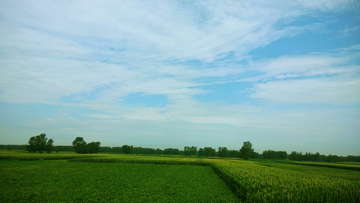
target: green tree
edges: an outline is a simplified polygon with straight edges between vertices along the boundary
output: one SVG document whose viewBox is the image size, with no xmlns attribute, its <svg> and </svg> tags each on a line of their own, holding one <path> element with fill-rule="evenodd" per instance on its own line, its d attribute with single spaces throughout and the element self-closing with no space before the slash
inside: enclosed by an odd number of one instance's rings
<svg viewBox="0 0 360 203">
<path fill-rule="evenodd" d="M 87 153 L 86 144 L 85 140 L 81 137 L 76 137 L 76 138 L 72 143 L 72 144 L 74 148 L 76 153 L 81 154 Z"/>
<path fill-rule="evenodd" d="M 204 149 L 202 148 L 200 148 L 198 152 L 198 155 L 199 157 L 204 156 Z"/>
<path fill-rule="evenodd" d="M 46 138 L 46 134 L 44 133 L 41 134 L 36 136 L 31 137 L 28 142 L 28 144 L 26 147 L 27 151 L 31 152 L 35 152 L 38 151 L 39 153 L 43 153 L 43 151 L 47 151 L 49 153 L 51 152 L 53 147 L 53 142 L 55 142 L 51 139 Z"/>
<path fill-rule="evenodd" d="M 98 153 L 100 150 L 100 142 L 90 142 L 92 143 L 88 143 L 86 146 L 86 153 Z"/>
<path fill-rule="evenodd" d="M 31 154 L 31 152 L 35 152 L 37 151 L 37 147 L 36 140 L 35 136 L 34 136 L 29 139 L 27 147 L 26 146 L 27 152 L 28 150 Z"/>
<path fill-rule="evenodd" d="M 129 145 L 123 145 L 122 148 L 122 152 L 126 154 L 132 154 L 133 148 L 132 144 L 131 146 Z"/>
<path fill-rule="evenodd" d="M 197 153 L 197 147 L 196 146 L 192 146 L 190 149 L 190 155 L 196 155 Z"/>
<path fill-rule="evenodd" d="M 196 155 L 197 153 L 197 147 L 196 146 L 188 147 L 190 146 L 185 146 L 184 149 L 184 155 L 188 156 L 192 155 Z"/>
<path fill-rule="evenodd" d="M 190 155 L 190 147 L 189 146 L 185 146 L 184 149 L 184 155 L 186 156 Z"/>
<path fill-rule="evenodd" d="M 242 148 L 240 150 L 240 155 L 243 159 L 247 160 L 252 157 L 252 155 L 254 151 L 253 147 L 252 149 L 253 145 L 249 142 L 251 141 L 246 141 L 248 142 L 244 142 Z"/>
<path fill-rule="evenodd" d="M 53 141 L 54 143 L 53 139 L 49 139 L 46 144 L 45 149 L 45 150 L 47 153 L 51 153 L 52 150 L 54 146 L 53 145 Z"/>
<path fill-rule="evenodd" d="M 164 152 L 160 149 L 158 147 L 155 151 L 155 154 L 162 154 Z"/>
<path fill-rule="evenodd" d="M 219 147 L 218 150 L 218 156 L 221 157 L 228 157 L 229 156 L 229 152 L 227 148 L 228 147 Z"/>
<path fill-rule="evenodd" d="M 214 156 L 214 155 L 213 151 L 215 150 L 210 147 L 204 147 L 204 154 L 206 157 L 213 156 Z"/>
</svg>

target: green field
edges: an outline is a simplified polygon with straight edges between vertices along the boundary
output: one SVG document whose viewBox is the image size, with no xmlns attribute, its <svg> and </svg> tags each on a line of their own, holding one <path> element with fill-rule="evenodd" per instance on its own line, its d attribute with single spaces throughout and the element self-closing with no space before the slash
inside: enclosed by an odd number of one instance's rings
<svg viewBox="0 0 360 203">
<path fill-rule="evenodd" d="M 132 164 L 124 163 L 112 163 L 106 164 L 77 162 L 55 161 L 0 161 L 1 171 L 0 198 L 4 202 L 43 202 L 47 201 L 56 202 L 167 202 L 235 202 L 239 200 L 236 197 L 225 183 L 214 173 L 210 167 L 183 165 Z"/>
<path fill-rule="evenodd" d="M 278 161 L 264 160 L 258 159 L 260 160 L 252 160 L 255 162 L 259 164 L 260 165 L 282 169 L 295 171 L 312 174 L 330 177 L 341 178 L 341 179 L 352 180 L 360 181 L 360 171 L 358 170 L 349 170 L 345 168 L 347 167 L 342 167 L 345 169 L 333 167 L 331 167 L 332 166 L 336 164 L 331 164 L 330 167 L 329 167 L 323 167 L 329 165 L 329 164 L 320 166 L 316 165 L 322 163 L 312 163 L 313 165 L 306 164 L 309 162 L 305 162 L 302 164 L 290 164 L 293 162 L 283 161 Z M 350 165 L 355 167 L 360 165 L 356 163 L 345 163 L 346 165 Z M 340 163 L 336 165 L 342 165 L 341 163 Z"/>
<path fill-rule="evenodd" d="M 114 154 L 80 155 L 72 153 L 34 154 L 12 151 L 0 151 L 0 187 L 1 194 L 0 198 L 6 202 L 360 202 L 360 171 L 305 165 L 295 165 L 288 162 L 282 162 L 258 160 L 246 161 L 238 159 L 204 158 L 177 156 L 149 156 Z M 352 163 L 344 163 L 344 165 L 352 165 Z"/>
</svg>

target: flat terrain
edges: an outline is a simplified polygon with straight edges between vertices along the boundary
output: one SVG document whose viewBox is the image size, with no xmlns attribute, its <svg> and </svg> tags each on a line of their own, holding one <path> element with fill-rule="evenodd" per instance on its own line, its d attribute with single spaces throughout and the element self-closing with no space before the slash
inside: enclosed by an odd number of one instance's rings
<svg viewBox="0 0 360 203">
<path fill-rule="evenodd" d="M 330 163 L 301 162 L 302 165 L 293 164 L 289 161 L 253 160 L 248 161 L 231 158 L 214 158 L 161 155 L 150 156 L 115 154 L 103 154 L 81 155 L 69 152 L 47 154 L 29 153 L 21 151 L 14 151 L 0 150 L 0 199 L 6 202 L 275 202 L 360 202 L 360 171 L 356 170 L 359 165 L 355 163 Z M 353 170 L 343 169 L 351 166 Z"/>
<path fill-rule="evenodd" d="M 52 161 L 0 161 L 0 199 L 4 202 L 120 202 L 237 202 L 239 201 L 226 184 L 214 172 L 210 167 L 183 165 L 134 164 L 124 163 L 99 163 L 69 162 L 60 160 Z"/>
<path fill-rule="evenodd" d="M 338 178 L 349 180 L 353 180 L 360 181 L 360 171 L 358 170 L 354 170 L 342 169 L 330 167 L 322 167 L 306 165 L 292 164 L 289 163 L 291 162 L 274 161 L 268 160 L 264 160 L 258 159 L 260 160 L 252 160 L 256 163 L 263 166 L 278 168 L 280 169 L 296 171 L 306 173 L 324 176 Z M 346 165 L 353 165 L 357 166 L 360 164 L 356 163 L 351 163 L 347 162 Z M 342 163 L 337 163 L 337 165 L 342 165 Z"/>
</svg>

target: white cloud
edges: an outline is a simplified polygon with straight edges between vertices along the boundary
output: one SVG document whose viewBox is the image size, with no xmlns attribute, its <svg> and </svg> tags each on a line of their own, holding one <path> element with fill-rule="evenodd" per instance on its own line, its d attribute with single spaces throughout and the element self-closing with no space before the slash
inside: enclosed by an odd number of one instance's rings
<svg viewBox="0 0 360 203">
<path fill-rule="evenodd" d="M 292 36 L 310 29 L 309 25 L 298 28 L 287 24 L 300 16 L 308 13 L 308 6 L 298 7 L 297 3 L 259 1 L 249 2 L 228 1 L 224 2 L 213 1 L 188 3 L 178 2 L 154 2 L 142 1 L 118 2 L 88 1 L 85 6 L 84 2 L 30 1 L 14 4 L 9 1 L 1 2 L 0 14 L 3 20 L 0 24 L 1 69 L 0 84 L 1 91 L 0 100 L 21 103 L 55 103 L 64 97 L 80 95 L 92 95 L 103 99 L 118 99 L 130 93 L 163 94 L 176 99 L 206 92 L 197 87 L 201 84 L 195 80 L 201 79 L 222 78 L 243 72 L 242 68 L 236 65 L 236 60 L 243 58 L 248 51 L 264 46 L 282 37 Z M 222 59 L 231 53 L 238 58 L 233 62 L 225 65 L 211 64 L 218 59 Z M 189 60 L 198 60 L 205 64 L 205 67 L 181 65 Z M 314 5 L 310 4 L 310 10 L 328 2 Z M 334 9 L 336 6 L 324 6 L 328 9 Z M 310 3 L 300 2 L 302 6 Z M 174 61 L 180 65 L 173 65 Z"/>
<path fill-rule="evenodd" d="M 243 81 L 256 82 L 250 96 L 254 98 L 277 103 L 300 104 L 343 104 L 343 105 L 360 103 L 360 96 L 359 91 L 360 83 L 359 72 L 360 68 L 357 64 L 357 60 L 360 54 L 357 51 L 358 46 L 351 46 L 353 47 L 336 50 L 330 53 L 317 53 L 298 56 L 284 56 L 274 59 L 252 62 L 248 69 L 260 73 L 260 75 L 253 77 L 243 79 Z"/>
<path fill-rule="evenodd" d="M 360 104 L 360 93 L 359 89 L 360 85 L 360 79 L 356 78 L 352 79 L 339 77 L 341 78 L 323 78 L 309 79 L 295 80 L 273 81 L 257 84 L 254 89 L 255 93 L 251 94 L 251 97 L 273 102 L 295 104 L 299 103 L 318 104 Z"/>
</svg>

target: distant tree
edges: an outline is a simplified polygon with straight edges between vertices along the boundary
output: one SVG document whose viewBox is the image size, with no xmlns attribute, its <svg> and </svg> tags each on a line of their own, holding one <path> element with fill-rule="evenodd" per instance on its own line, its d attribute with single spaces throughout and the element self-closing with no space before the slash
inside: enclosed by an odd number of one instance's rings
<svg viewBox="0 0 360 203">
<path fill-rule="evenodd" d="M 156 154 L 162 154 L 164 152 L 160 149 L 158 147 L 155 151 Z"/>
<path fill-rule="evenodd" d="M 240 155 L 239 150 L 229 150 L 229 156 L 232 157 L 240 157 Z"/>
<path fill-rule="evenodd" d="M 252 155 L 254 151 L 255 150 L 251 147 L 254 146 L 249 142 L 251 141 L 246 141 L 248 142 L 244 142 L 242 148 L 240 150 L 240 155 L 243 159 L 247 160 L 252 157 Z"/>
<path fill-rule="evenodd" d="M 199 157 L 204 156 L 204 149 L 202 148 L 200 148 L 198 152 L 198 155 Z"/>
<path fill-rule="evenodd" d="M 54 146 L 53 145 L 53 141 L 54 143 L 53 139 L 49 139 L 46 144 L 45 146 L 45 150 L 47 153 L 51 153 L 52 150 Z"/>
<path fill-rule="evenodd" d="M 74 148 L 76 153 L 81 154 L 87 153 L 86 147 L 86 143 L 84 139 L 81 137 L 76 137 L 76 138 L 72 143 L 72 144 Z"/>
<path fill-rule="evenodd" d="M 188 147 L 190 146 L 185 146 L 184 149 L 184 155 L 188 156 L 192 155 L 196 155 L 197 153 L 197 147 L 196 146 Z"/>
<path fill-rule="evenodd" d="M 179 154 L 179 150 L 175 148 L 167 148 L 163 150 L 163 154 L 175 155 Z"/>
<path fill-rule="evenodd" d="M 122 148 L 122 152 L 126 154 L 132 154 L 133 152 L 133 146 L 131 145 L 132 146 L 128 145 L 123 145 Z"/>
<path fill-rule="evenodd" d="M 189 146 L 185 146 L 184 149 L 184 155 L 186 156 L 190 155 L 190 147 Z"/>
<path fill-rule="evenodd" d="M 112 147 L 112 152 L 115 153 L 122 153 L 122 147 Z"/>
<path fill-rule="evenodd" d="M 52 150 L 53 146 L 53 140 L 51 139 L 46 138 L 46 134 L 42 133 L 42 134 L 35 136 L 34 136 L 30 138 L 27 147 L 26 145 L 26 150 L 30 152 L 34 152 L 38 151 L 39 153 L 43 153 L 43 151 L 47 151 L 49 154 Z"/>
<path fill-rule="evenodd" d="M 100 152 L 100 142 L 92 142 L 87 144 L 83 137 L 77 137 L 76 138 L 72 143 L 73 148 L 74 148 L 76 153 L 81 154 L 93 153 L 97 153 Z"/>
<path fill-rule="evenodd" d="M 289 156 L 289 160 L 297 160 L 297 152 L 296 151 L 292 151 Z"/>
<path fill-rule="evenodd" d="M 258 159 L 259 157 L 259 153 L 258 152 L 254 152 L 253 151 L 252 156 L 251 158 Z"/>
<path fill-rule="evenodd" d="M 192 146 L 190 149 L 190 155 L 196 155 L 197 153 L 197 147 L 196 146 Z"/>
<path fill-rule="evenodd" d="M 112 148 L 110 147 L 100 147 L 100 151 L 98 152 L 112 152 Z"/>
<path fill-rule="evenodd" d="M 204 147 L 204 155 L 207 157 L 211 156 L 215 156 L 214 151 L 216 150 L 211 148 L 212 147 Z"/>
<path fill-rule="evenodd" d="M 35 136 L 34 136 L 29 139 L 27 147 L 26 146 L 27 151 L 31 152 L 29 153 L 33 152 L 36 152 L 37 150 L 37 145 L 39 144 L 37 144 Z"/>
<path fill-rule="evenodd" d="M 102 143 L 98 142 L 90 142 L 92 143 L 88 143 L 86 146 L 86 152 L 89 153 L 98 153 L 100 150 L 100 144 Z"/>
<path fill-rule="evenodd" d="M 288 156 L 286 151 L 279 151 L 269 150 L 265 150 L 264 152 L 263 150 L 262 158 L 267 159 L 273 159 L 271 160 L 278 159 L 287 159 Z"/>
<path fill-rule="evenodd" d="M 66 146 L 62 145 L 64 146 L 54 146 L 53 150 L 56 151 L 75 151 L 74 147 L 71 145 Z"/>
<path fill-rule="evenodd" d="M 218 156 L 221 157 L 228 157 L 229 156 L 229 152 L 227 148 L 228 147 L 219 147 L 218 150 Z"/>
<path fill-rule="evenodd" d="M 320 161 L 320 154 L 318 151 L 314 156 L 314 161 Z"/>
</svg>

